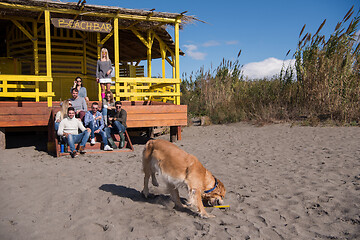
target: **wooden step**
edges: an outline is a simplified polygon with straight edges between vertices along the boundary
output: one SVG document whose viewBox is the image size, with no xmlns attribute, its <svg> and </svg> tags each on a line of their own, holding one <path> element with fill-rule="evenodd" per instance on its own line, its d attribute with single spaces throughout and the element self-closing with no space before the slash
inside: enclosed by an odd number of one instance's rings
<svg viewBox="0 0 360 240">
<path fill-rule="evenodd" d="M 87 152 L 87 154 L 111 153 L 118 152 L 129 152 L 134 151 L 134 149 L 127 131 L 125 131 L 125 143 L 124 147 L 120 149 L 119 147 L 120 143 L 119 140 L 119 136 L 116 134 L 113 138 L 115 143 L 118 147 L 118 149 L 114 149 L 113 151 L 104 151 L 103 148 L 104 147 L 102 142 L 101 141 L 101 136 L 95 134 L 96 138 L 96 143 L 93 145 L 90 144 L 90 140 L 86 143 L 85 148 Z M 61 146 L 56 137 L 55 144 L 55 152 L 57 157 L 68 155 L 70 154 L 70 148 L 68 147 L 66 148 L 68 149 L 63 152 L 61 152 Z M 78 149 L 80 144 L 76 144 L 76 148 Z"/>
<path fill-rule="evenodd" d="M 119 142 L 115 142 L 118 147 L 119 148 L 112 150 L 114 151 L 104 151 L 103 148 L 102 143 L 98 142 L 97 141 L 95 145 L 92 145 L 88 142 L 85 147 L 86 153 L 87 154 L 101 154 L 106 153 L 125 152 L 132 152 L 133 150 L 129 148 L 125 147 L 129 144 L 126 140 L 124 148 L 120 149 L 119 146 Z M 65 156 L 70 155 L 70 147 L 68 147 L 67 151 L 62 153 L 60 151 L 61 146 L 59 144 L 59 156 Z M 76 144 L 77 150 L 78 148 L 78 144 Z M 79 151 L 78 154 L 80 154 Z"/>
</svg>

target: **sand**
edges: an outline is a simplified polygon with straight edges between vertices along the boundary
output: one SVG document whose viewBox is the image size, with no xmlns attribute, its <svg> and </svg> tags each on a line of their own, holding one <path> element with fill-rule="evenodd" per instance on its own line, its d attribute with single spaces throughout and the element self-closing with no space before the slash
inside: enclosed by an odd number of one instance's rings
<svg viewBox="0 0 360 240">
<path fill-rule="evenodd" d="M 185 150 L 197 156 L 204 166 L 223 182 L 227 190 L 225 201 L 231 207 L 226 209 L 206 208 L 216 218 L 202 219 L 191 211 L 176 210 L 161 181 L 159 189 L 150 185 L 150 192 L 154 194 L 151 199 L 146 200 L 140 195 L 143 185 L 143 174 L 141 168 L 141 156 L 144 144 L 134 144 L 135 152 L 125 153 L 80 156 L 74 159 L 67 157 L 55 158 L 45 153 L 43 145 L 36 144 L 3 150 L 0 154 L 0 239 L 204 239 L 360 239 L 360 150 L 359 145 L 360 127 L 304 127 L 281 124 L 258 127 L 243 123 L 226 125 L 195 126 L 184 128 L 182 135 L 183 139 L 176 144 Z M 180 196 L 186 200 L 186 189 L 181 189 Z M 168 134 L 160 137 L 168 140 Z"/>
</svg>

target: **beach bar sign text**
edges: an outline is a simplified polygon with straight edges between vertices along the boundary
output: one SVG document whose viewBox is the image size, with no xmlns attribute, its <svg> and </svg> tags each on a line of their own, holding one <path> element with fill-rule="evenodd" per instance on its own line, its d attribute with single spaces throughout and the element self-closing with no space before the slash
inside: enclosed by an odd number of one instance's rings
<svg viewBox="0 0 360 240">
<path fill-rule="evenodd" d="M 90 21 L 84 21 L 68 19 L 58 18 L 51 18 L 51 21 L 54 26 L 58 28 L 65 28 L 77 30 L 93 32 L 97 32 L 110 33 L 112 29 L 112 27 L 111 23 L 98 22 Z"/>
</svg>

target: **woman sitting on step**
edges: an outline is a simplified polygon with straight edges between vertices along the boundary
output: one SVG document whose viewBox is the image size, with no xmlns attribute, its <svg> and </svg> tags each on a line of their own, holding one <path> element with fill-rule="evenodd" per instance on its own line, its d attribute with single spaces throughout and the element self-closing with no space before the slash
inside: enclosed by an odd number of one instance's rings
<svg viewBox="0 0 360 240">
<path fill-rule="evenodd" d="M 112 115 L 111 112 L 113 112 L 115 109 L 115 103 L 114 99 L 113 94 L 111 91 L 107 91 L 105 94 L 105 98 L 102 99 L 102 111 L 103 119 L 106 127 L 107 125 L 108 127 L 108 115 Z"/>
<path fill-rule="evenodd" d="M 61 121 L 65 118 L 67 118 L 68 114 L 68 108 L 72 106 L 71 102 L 69 100 L 65 100 L 61 102 L 60 101 L 61 110 L 56 113 L 55 118 L 55 131 L 57 131 L 59 127 Z"/>
</svg>

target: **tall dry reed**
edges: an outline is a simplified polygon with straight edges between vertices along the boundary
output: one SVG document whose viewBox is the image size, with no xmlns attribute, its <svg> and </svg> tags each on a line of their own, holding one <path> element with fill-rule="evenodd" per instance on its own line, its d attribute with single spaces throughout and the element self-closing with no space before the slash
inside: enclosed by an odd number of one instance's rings
<svg viewBox="0 0 360 240">
<path fill-rule="evenodd" d="M 307 33 L 302 37 L 305 24 L 299 36 L 298 48 L 295 54 L 297 79 L 299 84 L 299 91 L 301 94 L 298 99 L 299 107 L 305 114 L 318 114 L 328 115 L 333 119 L 347 122 L 359 119 L 359 93 L 360 88 L 359 55 L 360 51 L 359 46 L 359 37 L 357 31 L 360 18 L 358 13 L 352 20 L 351 17 L 354 12 L 352 7 L 342 20 L 337 25 L 333 34 L 332 34 L 327 41 L 325 36 L 319 34 L 321 29 L 324 26 L 325 20 L 320 26 L 317 32 L 313 35 Z M 350 21 L 347 27 L 344 25 Z"/>
<path fill-rule="evenodd" d="M 329 118 L 341 122 L 359 121 L 360 115 L 360 57 L 359 37 L 357 33 L 360 18 L 359 13 L 352 19 L 353 7 L 338 24 L 333 34 L 326 40 L 325 36 L 320 34 L 321 28 L 325 25 L 325 20 L 320 26 L 317 32 L 312 36 L 310 32 L 303 35 L 305 25 L 300 33 L 298 47 L 294 55 L 296 63 L 295 69 L 291 66 L 283 68 L 277 77 L 252 80 L 250 81 L 244 78 L 239 60 L 233 61 L 223 60 L 215 70 L 204 71 L 203 68 L 192 74 L 183 76 L 183 81 L 181 85 L 182 103 L 188 105 L 190 115 L 208 115 L 214 123 L 234 122 L 244 120 L 254 120 L 266 122 L 276 120 L 289 120 L 301 117 L 320 118 Z"/>
</svg>

